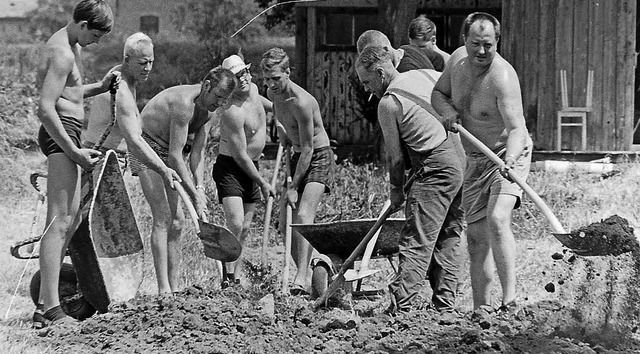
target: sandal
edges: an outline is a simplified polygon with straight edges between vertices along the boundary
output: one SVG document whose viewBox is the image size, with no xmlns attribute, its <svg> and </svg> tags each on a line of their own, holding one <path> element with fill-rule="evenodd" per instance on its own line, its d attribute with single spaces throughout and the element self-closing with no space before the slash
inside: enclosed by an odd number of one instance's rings
<svg viewBox="0 0 640 354">
<path fill-rule="evenodd" d="M 34 329 L 38 330 L 44 328 L 47 324 L 46 325 L 47 320 L 44 316 L 44 304 L 37 304 L 36 309 L 33 314 L 32 321 L 32 329 Z"/>
</svg>

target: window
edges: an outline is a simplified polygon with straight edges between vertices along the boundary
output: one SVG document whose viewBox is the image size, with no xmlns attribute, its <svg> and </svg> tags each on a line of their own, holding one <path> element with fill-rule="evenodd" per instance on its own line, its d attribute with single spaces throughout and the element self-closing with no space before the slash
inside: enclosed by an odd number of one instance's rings
<svg viewBox="0 0 640 354">
<path fill-rule="evenodd" d="M 157 34 L 159 31 L 159 20 L 158 16 L 152 15 L 146 15 L 140 17 L 140 31 L 148 35 Z"/>
<path fill-rule="evenodd" d="M 366 10 L 360 9 L 356 11 L 348 9 L 341 8 L 339 9 L 327 9 L 319 12 L 318 21 L 318 31 L 323 34 L 318 40 L 317 44 L 320 50 L 329 50 L 334 49 L 338 50 L 351 49 L 355 49 L 357 38 L 365 31 L 371 29 L 381 29 L 377 20 L 376 9 Z"/>
</svg>

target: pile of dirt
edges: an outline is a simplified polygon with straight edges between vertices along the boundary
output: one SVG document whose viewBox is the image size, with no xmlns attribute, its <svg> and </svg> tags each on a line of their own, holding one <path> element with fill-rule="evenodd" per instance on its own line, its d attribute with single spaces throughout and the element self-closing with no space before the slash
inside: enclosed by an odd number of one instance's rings
<svg viewBox="0 0 640 354">
<path fill-rule="evenodd" d="M 578 229 L 571 233 L 579 237 L 581 249 L 589 250 L 594 255 L 619 255 L 628 252 L 638 251 L 640 247 L 637 240 L 634 235 L 633 229 L 629 224 L 628 220 L 617 215 L 614 215 L 601 221 Z"/>
<path fill-rule="evenodd" d="M 316 312 L 312 312 L 313 301 L 308 297 L 296 297 L 275 295 L 259 283 L 221 289 L 213 279 L 211 285 L 190 287 L 174 296 L 144 297 L 114 306 L 109 313 L 95 316 L 83 322 L 79 330 L 71 331 L 56 330 L 54 325 L 43 340 L 48 341 L 54 351 L 66 352 L 169 353 L 335 353 L 339 352 L 362 353 L 621 353 L 640 352 L 640 343 L 630 338 L 621 339 L 608 347 L 586 343 L 563 331 L 574 311 L 558 302 L 544 302 L 528 305 L 515 314 L 500 317 L 488 308 L 454 316 L 443 316 L 430 308 L 390 317 L 383 312 L 388 300 L 384 298 L 372 301 L 351 301 L 348 294 L 339 308 L 324 308 Z"/>
</svg>

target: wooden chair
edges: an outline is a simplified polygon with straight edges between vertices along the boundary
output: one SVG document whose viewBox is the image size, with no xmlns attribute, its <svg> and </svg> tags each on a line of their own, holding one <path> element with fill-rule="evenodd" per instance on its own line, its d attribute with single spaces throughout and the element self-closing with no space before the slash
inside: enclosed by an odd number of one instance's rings
<svg viewBox="0 0 640 354">
<path fill-rule="evenodd" d="M 560 151 L 562 142 L 562 127 L 581 127 L 581 149 L 586 151 L 587 133 L 587 113 L 591 111 L 592 107 L 592 101 L 594 74 L 593 70 L 588 71 L 586 98 L 586 103 L 584 107 L 570 106 L 569 107 L 566 70 L 560 70 L 562 108 L 557 113 L 557 150 Z M 577 118 L 578 120 L 565 121 L 563 118 Z"/>
</svg>

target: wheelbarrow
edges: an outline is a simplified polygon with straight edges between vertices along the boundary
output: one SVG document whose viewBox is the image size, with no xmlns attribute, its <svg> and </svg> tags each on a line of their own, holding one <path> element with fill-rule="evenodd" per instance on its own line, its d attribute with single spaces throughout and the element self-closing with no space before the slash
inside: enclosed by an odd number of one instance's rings
<svg viewBox="0 0 640 354">
<path fill-rule="evenodd" d="M 79 212 L 82 220 L 71 241 L 67 252 L 73 264 L 62 264 L 59 290 L 63 309 L 71 316 L 82 319 L 91 316 L 96 310 L 101 313 L 107 312 L 110 303 L 129 300 L 135 296 L 142 281 L 143 244 L 115 152 L 109 149 L 105 154 L 100 166 L 91 172 L 83 175 L 82 192 L 83 196 Z M 38 254 L 32 252 L 22 253 L 20 248 L 40 241 L 42 234 L 19 242 L 11 247 L 11 254 L 18 259 L 38 258 Z M 34 303 L 38 302 L 40 282 L 40 270 L 33 275 L 30 292 Z M 31 181 L 43 201 L 44 193 L 40 192 L 37 180 L 44 174 L 32 174 Z"/>
<path fill-rule="evenodd" d="M 324 294 L 337 271 L 351 254 L 375 224 L 378 219 L 372 218 L 309 224 L 291 224 L 292 229 L 300 233 L 320 255 L 314 258 L 311 263 L 312 269 L 312 297 L 316 298 Z M 392 259 L 399 251 L 398 245 L 402 229 L 405 223 L 405 218 L 388 218 L 383 224 L 371 253 L 371 258 L 387 258 L 395 272 L 397 272 L 393 264 Z M 353 295 L 366 297 L 380 295 L 380 290 L 368 291 L 361 291 L 361 279 L 357 279 L 357 287 Z M 352 288 L 351 282 L 347 280 L 347 290 Z"/>
</svg>

